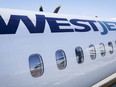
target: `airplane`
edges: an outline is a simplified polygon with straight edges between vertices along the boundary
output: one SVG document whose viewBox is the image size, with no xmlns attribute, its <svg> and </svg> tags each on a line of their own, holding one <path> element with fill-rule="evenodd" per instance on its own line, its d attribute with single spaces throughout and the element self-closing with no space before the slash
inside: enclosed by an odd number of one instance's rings
<svg viewBox="0 0 116 87">
<path fill-rule="evenodd" d="M 13 9 L 9 9 L 1 8 L 0 11 L 0 60 L 1 58 L 0 65 L 0 87 L 90 87 L 103 80 L 109 76 L 116 73 L 116 22 L 107 20 L 99 20 L 99 18 L 89 18 L 91 17 L 84 18 L 80 16 L 59 14 L 58 15 L 56 10 L 55 13 L 50 13 L 31 11 Z M 111 79 L 113 79 L 113 83 L 115 86 L 116 82 L 114 75 Z M 101 87 L 112 87 L 106 85 L 102 83 Z M 42 7 L 40 11 L 43 11 Z"/>
</svg>

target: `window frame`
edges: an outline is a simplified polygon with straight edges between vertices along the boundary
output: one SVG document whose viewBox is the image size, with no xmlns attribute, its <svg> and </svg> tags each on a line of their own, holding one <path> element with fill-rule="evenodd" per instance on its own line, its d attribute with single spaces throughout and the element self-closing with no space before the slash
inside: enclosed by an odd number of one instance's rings
<svg viewBox="0 0 116 87">
<path fill-rule="evenodd" d="M 114 52 L 113 42 L 112 44 L 112 42 L 108 42 L 109 52 L 111 54 L 115 53 Z M 111 46 L 111 51 L 110 49 Z"/>
<path fill-rule="evenodd" d="M 96 49 L 95 46 L 93 44 L 89 45 L 89 54 L 90 54 L 90 57 L 92 60 L 95 60 L 97 55 L 96 55 Z M 91 54 L 94 54 L 94 55 L 91 55 Z M 93 50 L 94 52 L 92 53 Z M 92 48 L 93 48 L 93 49 Z M 92 49 L 92 50 L 91 50 Z M 91 51 L 91 52 L 90 52 Z"/>
<path fill-rule="evenodd" d="M 60 49 L 55 52 L 56 63 L 59 70 L 62 70 L 65 69 L 67 67 L 67 58 L 66 58 L 66 55 L 65 52 L 62 49 Z M 62 57 L 61 56 L 62 56 Z M 59 57 L 59 58 L 58 57 Z M 61 58 L 60 58 L 61 57 Z M 60 63 L 59 62 L 60 62 Z"/>
<path fill-rule="evenodd" d="M 103 43 L 98 44 L 100 45 L 100 53 L 103 58 L 106 54 L 106 52 L 105 45 Z M 101 47 L 102 47 L 102 48 L 101 49 Z"/>
<path fill-rule="evenodd" d="M 44 71 L 44 63 L 42 58 L 41 55 L 37 54 L 33 54 L 29 56 L 29 64 L 30 72 L 32 76 L 32 77 L 37 78 L 43 75 Z"/>
<path fill-rule="evenodd" d="M 75 48 L 75 52 L 77 63 L 80 64 L 84 62 L 84 56 L 83 49 L 79 46 Z"/>
</svg>

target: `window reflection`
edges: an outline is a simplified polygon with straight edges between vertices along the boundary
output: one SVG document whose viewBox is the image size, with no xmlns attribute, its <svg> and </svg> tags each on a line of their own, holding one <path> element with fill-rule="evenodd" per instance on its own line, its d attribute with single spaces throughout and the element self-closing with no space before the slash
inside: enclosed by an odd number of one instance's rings
<svg viewBox="0 0 116 87">
<path fill-rule="evenodd" d="M 96 50 L 93 44 L 92 43 L 89 47 L 90 56 L 93 61 L 96 57 Z"/>
<path fill-rule="evenodd" d="M 83 51 L 81 47 L 76 47 L 75 50 L 76 58 L 78 63 L 83 63 L 84 61 L 84 56 Z"/>
<path fill-rule="evenodd" d="M 57 50 L 55 54 L 56 57 L 57 67 L 61 70 L 65 68 L 66 68 L 67 64 L 66 56 L 63 50 Z"/>
<path fill-rule="evenodd" d="M 100 43 L 100 52 L 102 57 L 104 57 L 106 54 L 105 45 L 102 43 Z"/>
<path fill-rule="evenodd" d="M 113 54 L 113 50 L 114 51 L 112 42 L 108 42 L 109 49 L 109 53 L 112 54 Z"/>
<path fill-rule="evenodd" d="M 29 64 L 31 75 L 36 78 L 37 77 L 41 76 L 42 75 L 44 71 L 44 67 L 43 63 L 42 58 L 39 54 L 34 54 L 30 56 L 29 59 Z"/>
</svg>

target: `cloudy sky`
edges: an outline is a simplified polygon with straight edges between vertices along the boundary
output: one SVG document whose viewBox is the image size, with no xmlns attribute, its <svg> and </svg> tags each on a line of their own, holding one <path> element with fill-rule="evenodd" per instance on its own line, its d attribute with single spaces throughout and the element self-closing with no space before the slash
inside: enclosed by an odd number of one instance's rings
<svg viewBox="0 0 116 87">
<path fill-rule="evenodd" d="M 61 8 L 59 12 L 61 14 L 68 14 L 82 16 L 88 16 L 93 17 L 98 16 L 100 18 L 115 18 L 116 16 L 116 0 L 0 0 L 0 8 L 11 8 L 16 9 L 29 10 L 38 11 L 38 10 L 41 4 L 43 7 L 45 12 L 53 12 L 56 7 L 60 5 L 61 5 Z"/>
</svg>

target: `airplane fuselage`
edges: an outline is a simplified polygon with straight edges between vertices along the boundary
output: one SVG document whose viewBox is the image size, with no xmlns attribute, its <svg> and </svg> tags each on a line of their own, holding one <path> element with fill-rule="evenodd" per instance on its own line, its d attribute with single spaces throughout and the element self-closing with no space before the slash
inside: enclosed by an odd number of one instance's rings
<svg viewBox="0 0 116 87">
<path fill-rule="evenodd" d="M 116 72 L 116 35 L 116 22 L 109 21 L 96 19 L 73 16 L 57 14 L 42 13 L 36 12 L 17 10 L 4 9 L 0 9 L 0 60 L 1 58 L 0 65 L 0 87 L 89 87 L 104 79 L 110 75 Z"/>
</svg>

